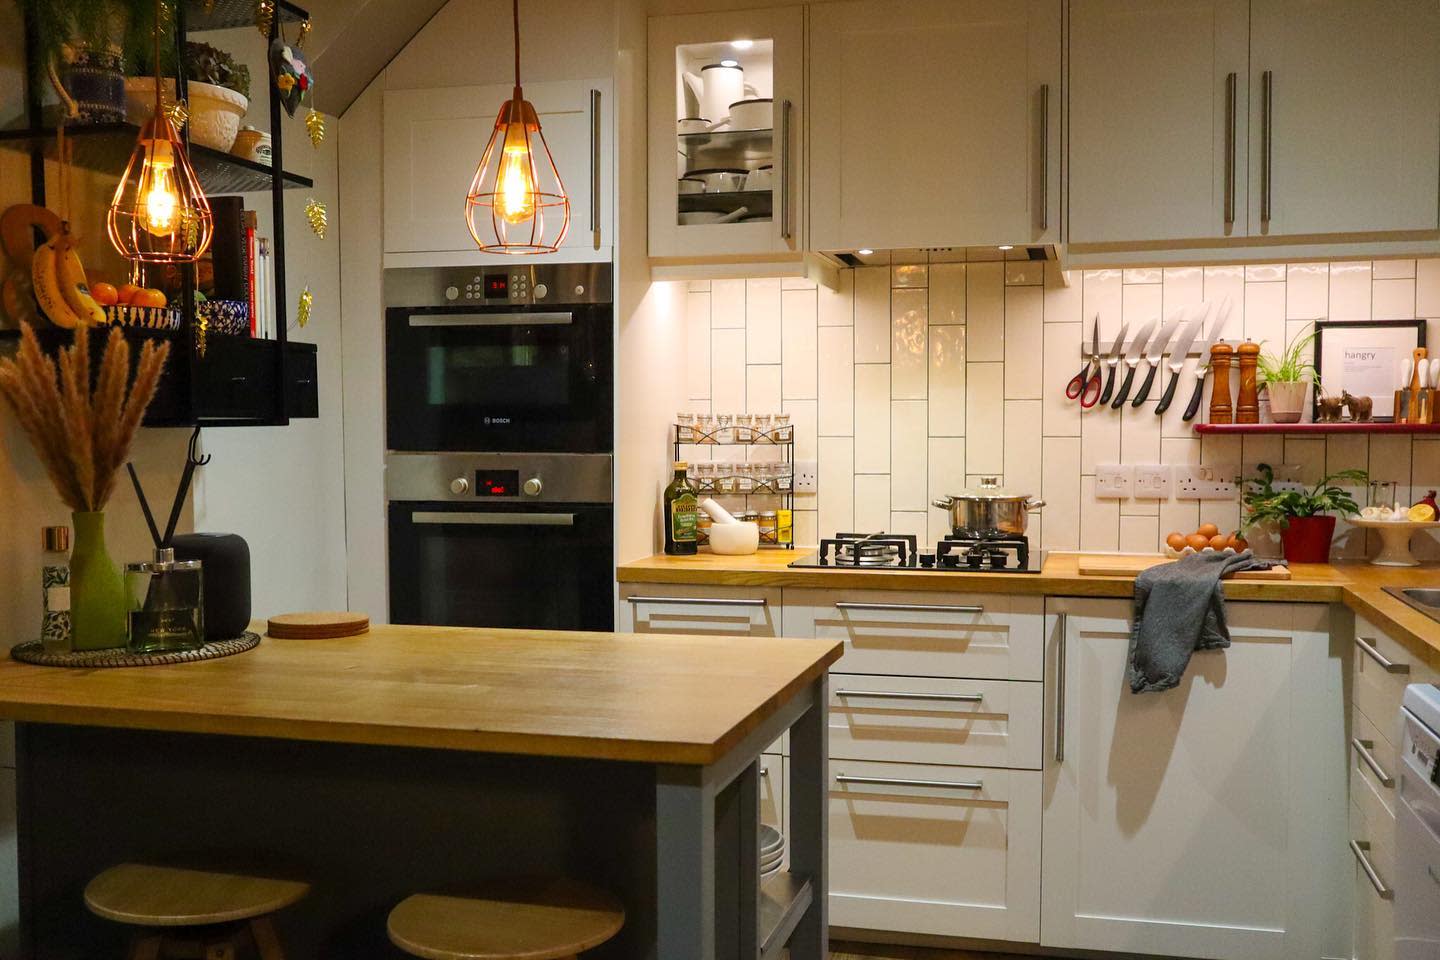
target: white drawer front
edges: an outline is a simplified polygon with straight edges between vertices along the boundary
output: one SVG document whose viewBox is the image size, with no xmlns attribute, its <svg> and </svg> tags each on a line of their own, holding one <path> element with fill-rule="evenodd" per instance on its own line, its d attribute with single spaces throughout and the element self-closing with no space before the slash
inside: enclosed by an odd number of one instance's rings
<svg viewBox="0 0 1440 960">
<path fill-rule="evenodd" d="M 1041 776 L 1040 772 L 832 760 L 829 794 L 830 923 L 837 927 L 1034 942 L 1039 934 Z M 889 783 L 846 782 L 845 778 L 913 782 Z"/>
<path fill-rule="evenodd" d="M 1373 723 L 1359 709 L 1352 709 L 1352 722 L 1350 752 L 1352 777 L 1364 782 L 1383 805 L 1391 818 L 1395 817 L 1395 784 L 1399 769 L 1398 753 L 1395 747 Z"/>
<path fill-rule="evenodd" d="M 833 669 L 838 672 L 886 675 L 1041 680 L 1043 671 L 1043 598 L 987 594 L 923 593 L 900 591 L 845 591 L 786 590 L 786 631 L 789 636 L 844 640 L 847 652 Z"/>
<path fill-rule="evenodd" d="M 866 760 L 1037 769 L 1042 765 L 1043 684 L 1029 681 L 962 680 L 860 675 L 835 675 L 830 682 L 829 751 L 831 759 Z"/>
<path fill-rule="evenodd" d="M 663 584 L 621 584 L 619 631 L 635 633 L 660 633 L 723 636 L 728 635 L 781 636 L 781 595 L 779 589 Z"/>
<path fill-rule="evenodd" d="M 1394 934 L 1394 900 L 1382 897 L 1357 857 L 1354 862 L 1354 955 L 1357 960 L 1391 960 L 1395 957 Z M 1369 847 L 1362 851 L 1382 884 L 1389 888 L 1395 877 L 1395 860 L 1393 842 L 1387 845 L 1385 832 L 1374 827 L 1360 806 L 1352 804 L 1350 812 L 1351 838 Z M 1392 831 L 1394 821 L 1388 821 Z"/>
<path fill-rule="evenodd" d="M 1355 679 L 1353 692 L 1354 702 L 1385 738 L 1394 743 L 1399 742 L 1398 721 L 1400 704 L 1404 689 L 1408 684 L 1440 681 L 1440 676 L 1406 648 L 1360 617 L 1356 615 L 1354 662 Z M 1388 670 L 1381 662 L 1382 658 L 1395 666 Z"/>
<path fill-rule="evenodd" d="M 1351 801 L 1349 816 L 1351 839 L 1369 842 L 1372 846 L 1370 858 L 1388 882 L 1395 875 L 1396 824 L 1394 813 L 1385 804 L 1375 787 L 1352 770 L 1350 785 Z"/>
</svg>

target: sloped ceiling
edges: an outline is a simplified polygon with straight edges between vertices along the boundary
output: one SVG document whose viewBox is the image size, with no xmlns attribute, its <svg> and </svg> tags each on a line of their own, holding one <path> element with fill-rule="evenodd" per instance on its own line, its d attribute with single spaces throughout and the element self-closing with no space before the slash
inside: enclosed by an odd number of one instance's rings
<svg viewBox="0 0 1440 960">
<path fill-rule="evenodd" d="M 445 0 L 299 0 L 311 15 L 314 29 L 306 44 L 317 74 L 325 82 L 315 84 L 315 98 L 317 110 L 339 117 L 366 87 L 444 5 Z"/>
</svg>

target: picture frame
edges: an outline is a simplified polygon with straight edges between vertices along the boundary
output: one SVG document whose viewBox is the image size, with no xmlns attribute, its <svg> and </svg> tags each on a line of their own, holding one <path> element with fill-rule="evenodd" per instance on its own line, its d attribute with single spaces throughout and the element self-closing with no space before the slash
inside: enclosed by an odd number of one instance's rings
<svg viewBox="0 0 1440 960">
<path fill-rule="evenodd" d="M 1373 420 L 1377 422 L 1394 422 L 1394 392 L 1399 386 L 1399 367 L 1415 350 L 1426 346 L 1426 321 L 1422 319 L 1377 321 L 1325 320 L 1315 322 L 1314 365 L 1318 380 L 1327 395 L 1337 396 L 1345 389 L 1358 396 L 1371 396 L 1374 402 Z M 1313 418 L 1318 420 L 1318 403 L 1320 391 L 1317 387 L 1312 398 Z"/>
</svg>

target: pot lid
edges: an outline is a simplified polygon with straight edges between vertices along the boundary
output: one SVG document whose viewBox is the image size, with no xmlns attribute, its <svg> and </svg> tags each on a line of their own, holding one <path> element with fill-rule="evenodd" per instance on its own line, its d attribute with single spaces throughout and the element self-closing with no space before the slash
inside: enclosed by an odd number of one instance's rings
<svg viewBox="0 0 1440 960">
<path fill-rule="evenodd" d="M 955 499 L 980 500 L 1031 500 L 1031 495 L 1027 493 L 1018 493 L 1000 486 L 998 477 L 990 476 L 981 476 L 978 486 L 966 489 L 957 494 L 950 495 Z"/>
</svg>

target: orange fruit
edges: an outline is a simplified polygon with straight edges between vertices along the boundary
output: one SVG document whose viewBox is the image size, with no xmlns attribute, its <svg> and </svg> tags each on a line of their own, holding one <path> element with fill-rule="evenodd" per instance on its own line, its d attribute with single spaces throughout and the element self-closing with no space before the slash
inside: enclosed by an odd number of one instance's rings
<svg viewBox="0 0 1440 960">
<path fill-rule="evenodd" d="M 127 283 L 120 286 L 117 291 L 117 302 L 123 304 L 128 304 L 132 303 L 134 296 L 143 288 L 131 283 Z"/>
<path fill-rule="evenodd" d="M 1230 545 L 1238 552 L 1242 552 L 1250 548 L 1247 541 L 1237 535 L 1230 538 Z"/>
<path fill-rule="evenodd" d="M 132 306 L 159 308 L 165 307 L 168 301 L 165 295 L 161 290 L 145 288 L 137 291 L 131 301 Z"/>
<path fill-rule="evenodd" d="M 1409 510 L 1407 516 L 1410 521 L 1419 522 L 1428 522 L 1436 519 L 1436 511 L 1429 503 L 1421 502 L 1412 506 Z"/>
<path fill-rule="evenodd" d="M 1196 533 L 1205 536 L 1207 539 L 1215 537 L 1219 532 L 1218 527 L 1212 523 L 1205 523 L 1198 527 Z"/>
<path fill-rule="evenodd" d="M 115 305 L 118 301 L 118 292 L 115 286 L 107 282 L 97 282 L 90 287 L 90 294 L 95 301 L 102 306 Z"/>
</svg>

